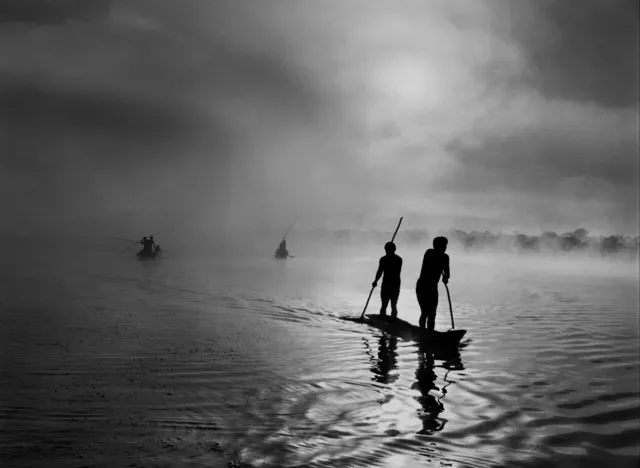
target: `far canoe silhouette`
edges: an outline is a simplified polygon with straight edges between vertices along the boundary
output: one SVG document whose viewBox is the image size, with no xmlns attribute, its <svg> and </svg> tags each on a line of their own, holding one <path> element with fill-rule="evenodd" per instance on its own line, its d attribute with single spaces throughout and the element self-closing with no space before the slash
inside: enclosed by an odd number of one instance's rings
<svg viewBox="0 0 640 468">
<path fill-rule="evenodd" d="M 279 259 L 284 259 L 295 258 L 291 255 L 290 255 L 287 249 L 286 237 L 294 225 L 297 219 L 297 215 L 296 217 L 291 225 L 287 230 L 282 239 L 277 249 L 274 254 L 274 258 Z"/>
</svg>

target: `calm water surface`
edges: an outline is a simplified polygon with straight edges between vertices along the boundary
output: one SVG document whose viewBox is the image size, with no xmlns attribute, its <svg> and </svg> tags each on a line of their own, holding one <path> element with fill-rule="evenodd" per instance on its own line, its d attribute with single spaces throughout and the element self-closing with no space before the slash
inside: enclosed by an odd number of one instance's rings
<svg viewBox="0 0 640 468">
<path fill-rule="evenodd" d="M 452 297 L 457 328 L 469 330 L 459 352 L 443 355 L 343 318 L 360 315 L 377 265 L 376 258 L 318 259 L 299 257 L 294 260 L 246 259 L 233 261 L 172 259 L 157 264 L 93 255 L 74 261 L 53 254 L 4 264 L 0 289 L 0 466 L 5 467 L 174 467 L 178 466 L 265 467 L 425 467 L 553 466 L 562 467 L 636 466 L 640 439 L 637 265 L 616 266 L 599 262 L 549 261 L 519 258 L 498 260 L 452 253 Z M 420 259 L 405 258 L 404 282 L 399 305 L 401 317 L 416 324 L 419 314 L 413 290 Z M 437 329 L 450 328 L 446 294 L 442 287 Z M 369 311 L 379 308 L 379 298 L 374 292 Z"/>
</svg>

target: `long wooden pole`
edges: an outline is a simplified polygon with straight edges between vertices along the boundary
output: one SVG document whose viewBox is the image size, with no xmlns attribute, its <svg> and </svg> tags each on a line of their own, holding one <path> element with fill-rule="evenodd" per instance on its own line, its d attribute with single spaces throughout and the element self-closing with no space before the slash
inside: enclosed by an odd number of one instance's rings
<svg viewBox="0 0 640 468">
<path fill-rule="evenodd" d="M 391 242 L 393 242 L 396 236 L 400 226 L 403 219 L 403 217 L 401 217 L 398 224 L 393 236 L 391 240 Z"/>
<path fill-rule="evenodd" d="M 445 282 L 445 286 L 447 293 L 450 311 L 452 325 L 452 329 L 455 329 L 454 320 L 453 315 L 451 302 L 450 295 L 448 287 L 448 286 Z"/>
<path fill-rule="evenodd" d="M 298 216 L 297 215 L 294 219 L 293 223 L 291 225 L 284 235 L 283 238 L 284 241 L 286 239 L 286 237 L 294 225 L 297 220 Z"/>
<path fill-rule="evenodd" d="M 110 236 L 111 238 L 119 240 L 128 241 L 134 243 L 138 242 L 140 241 L 130 239 L 122 238 L 118 237 Z"/>
<path fill-rule="evenodd" d="M 361 315 L 360 320 L 362 320 L 364 316 L 369 303 L 370 299 L 375 288 L 375 286 L 372 286 L 367 300 L 365 306 Z M 395 238 L 400 226 L 403 219 L 403 217 L 401 217 L 391 240 L 391 242 L 393 242 Z"/>
<path fill-rule="evenodd" d="M 121 254 L 126 252 L 127 251 L 132 247 L 140 242 L 141 241 L 135 241 L 135 243 L 132 243 L 127 247 L 120 252 Z"/>
</svg>

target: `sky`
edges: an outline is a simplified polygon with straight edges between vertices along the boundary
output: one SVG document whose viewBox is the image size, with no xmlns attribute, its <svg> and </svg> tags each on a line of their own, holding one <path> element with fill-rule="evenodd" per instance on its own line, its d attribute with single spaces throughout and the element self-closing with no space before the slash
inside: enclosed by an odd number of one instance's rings
<svg viewBox="0 0 640 468">
<path fill-rule="evenodd" d="M 117 235 L 133 237 L 157 231 L 219 239 L 247 229 L 285 229 L 297 214 L 302 227 L 362 227 L 392 230 L 401 215 L 405 228 L 543 231 L 564 231 L 584 227 L 592 232 L 637 234 L 639 169 L 638 0 L 519 0 L 418 0 L 414 1 L 330 0 L 211 0 L 3 0 L 0 11 L 0 235 Z"/>
</svg>

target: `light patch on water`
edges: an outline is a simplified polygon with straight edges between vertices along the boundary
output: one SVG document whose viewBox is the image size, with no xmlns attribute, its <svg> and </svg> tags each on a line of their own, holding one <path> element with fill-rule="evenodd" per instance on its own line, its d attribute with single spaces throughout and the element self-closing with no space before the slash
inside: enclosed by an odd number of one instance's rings
<svg viewBox="0 0 640 468">
<path fill-rule="evenodd" d="M 450 286 L 456 328 L 469 330 L 456 356 L 440 356 L 369 326 L 340 319 L 359 316 L 370 288 L 375 262 L 339 259 L 241 262 L 220 261 L 165 264 L 152 268 L 132 262 L 60 263 L 61 269 L 39 268 L 32 259 L 2 282 L 2 370 L 0 374 L 0 419 L 13 430 L 0 433 L 1 455 L 17 466 L 33 466 L 46 456 L 59 467 L 78 464 L 164 466 L 233 463 L 264 467 L 322 466 L 417 467 L 428 463 L 440 466 L 486 466 L 554 462 L 589 466 L 633 464 L 638 448 L 639 344 L 636 276 L 618 268 L 615 274 L 599 266 L 585 270 L 584 264 L 558 267 L 520 260 L 457 256 Z M 408 259 L 399 306 L 401 317 L 415 324 L 419 315 L 410 275 L 416 259 Z M 445 330 L 451 326 L 446 293 L 442 287 L 436 327 Z M 369 312 L 376 312 L 380 298 L 373 294 Z"/>
</svg>

